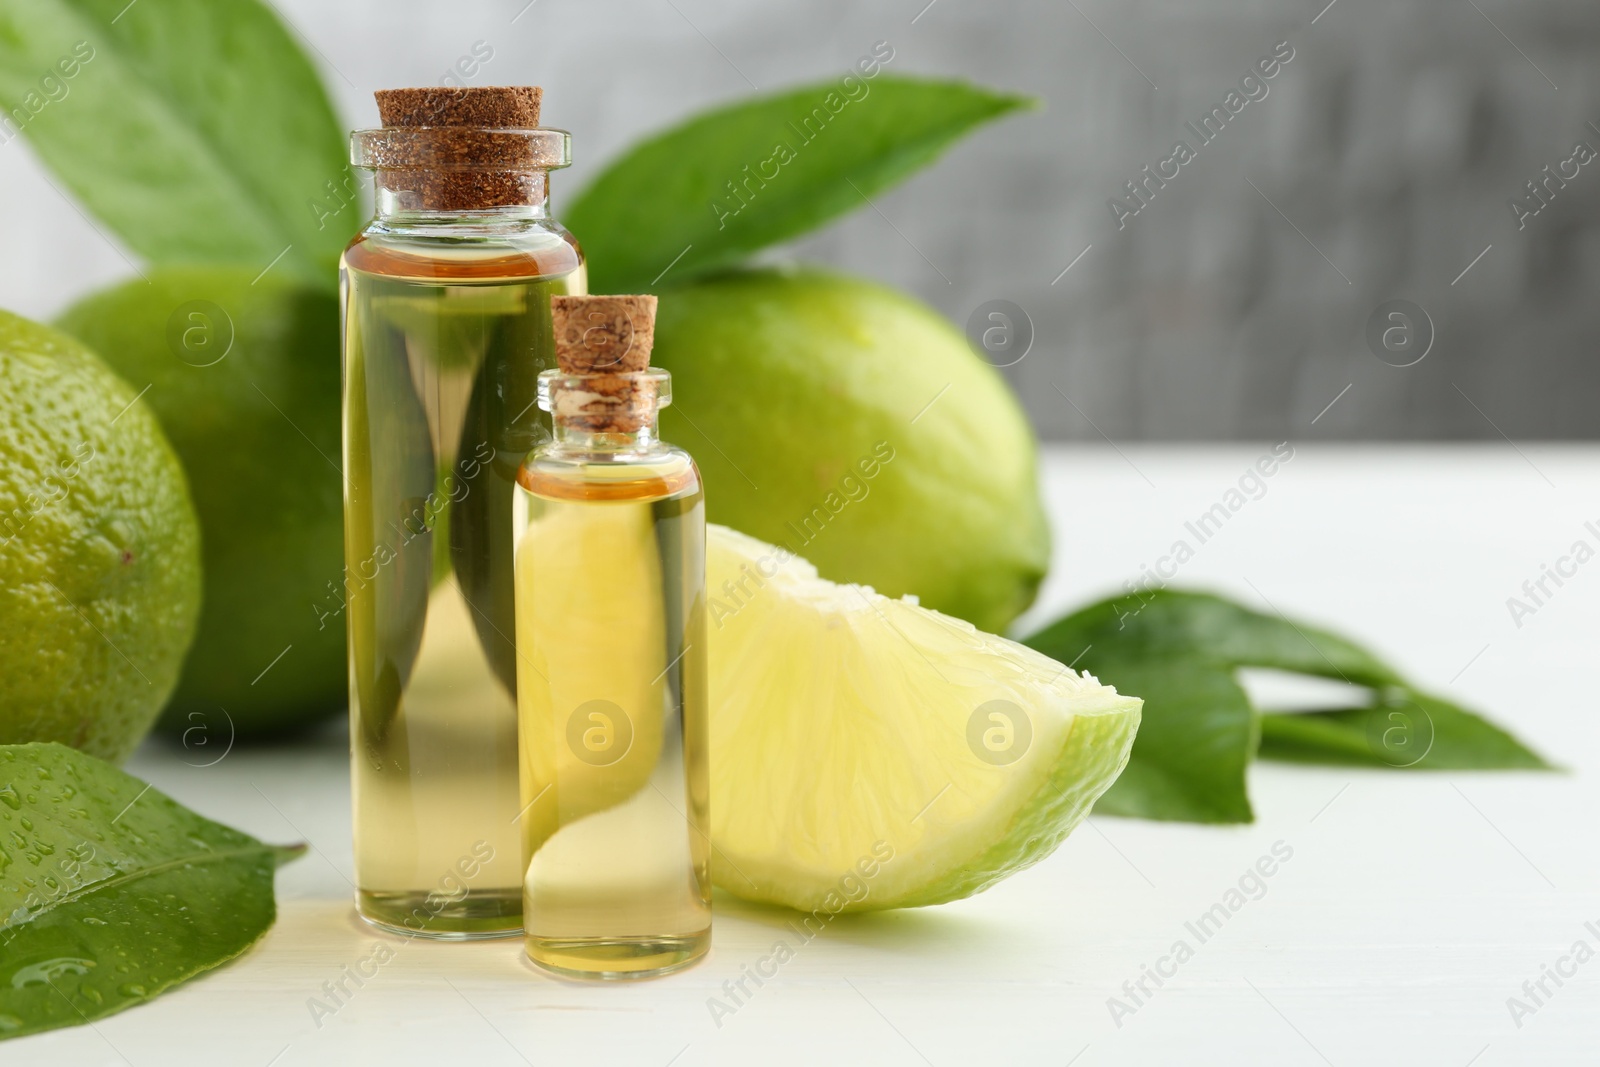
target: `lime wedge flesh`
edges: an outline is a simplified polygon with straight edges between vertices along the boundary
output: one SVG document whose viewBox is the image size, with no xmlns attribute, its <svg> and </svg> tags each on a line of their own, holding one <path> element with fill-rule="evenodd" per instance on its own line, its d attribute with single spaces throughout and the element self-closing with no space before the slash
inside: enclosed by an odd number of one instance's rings
<svg viewBox="0 0 1600 1067">
<path fill-rule="evenodd" d="M 714 878 L 718 886 L 742 898 L 831 913 L 936 904 L 970 895 L 1047 856 L 1084 817 L 1125 766 L 1139 721 L 1141 703 L 1032 650 L 902 599 L 885 598 L 867 587 L 829 583 L 795 554 L 719 526 L 709 527 L 707 564 L 711 683 L 711 800 Z"/>
</svg>

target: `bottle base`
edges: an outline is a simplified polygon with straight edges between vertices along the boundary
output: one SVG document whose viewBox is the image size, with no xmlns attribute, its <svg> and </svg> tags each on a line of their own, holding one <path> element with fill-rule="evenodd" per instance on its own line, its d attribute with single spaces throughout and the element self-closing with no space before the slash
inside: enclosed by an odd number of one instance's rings
<svg viewBox="0 0 1600 1067">
<path fill-rule="evenodd" d="M 562 977 L 586 981 L 625 981 L 663 976 L 691 966 L 705 957 L 710 948 L 710 928 L 697 934 L 623 938 L 548 938 L 529 936 L 525 943 L 526 955 L 535 966 Z"/>
<path fill-rule="evenodd" d="M 471 890 L 466 896 L 440 904 L 438 894 L 422 891 L 402 892 L 356 891 L 356 906 L 359 917 L 369 925 L 406 938 L 464 941 L 513 938 L 522 935 L 522 892 L 520 886 L 497 890 Z"/>
</svg>

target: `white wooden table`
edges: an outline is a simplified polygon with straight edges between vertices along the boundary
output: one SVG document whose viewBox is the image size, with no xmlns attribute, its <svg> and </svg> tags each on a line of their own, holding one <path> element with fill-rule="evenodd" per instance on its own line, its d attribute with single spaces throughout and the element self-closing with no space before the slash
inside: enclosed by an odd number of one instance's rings
<svg viewBox="0 0 1600 1067">
<path fill-rule="evenodd" d="M 1518 1020 L 1507 1003 L 1581 941 L 1600 952 L 1600 863 L 1596 850 L 1596 637 L 1600 635 L 1600 562 L 1587 564 L 1517 628 L 1505 601 L 1588 533 L 1584 521 L 1600 518 L 1600 448 L 1492 445 L 1421 449 L 1298 444 L 1294 459 L 1185 566 L 1176 584 L 1213 588 L 1342 629 L 1384 652 L 1419 681 L 1494 715 L 1572 774 L 1412 773 L 1259 765 L 1250 776 L 1258 823 L 1225 829 L 1095 817 L 1047 861 L 976 898 L 936 908 L 836 920 L 718 1026 L 707 1001 L 770 949 L 783 919 L 720 896 L 711 959 L 681 975 L 633 986 L 593 988 L 553 981 L 521 962 L 517 943 L 407 944 L 319 1027 L 307 1004 L 382 936 L 356 922 L 351 908 L 348 779 L 342 730 L 290 747 L 237 749 L 215 767 L 162 743 L 148 743 L 128 768 L 201 812 L 274 841 L 309 840 L 314 851 L 279 874 L 280 922 L 248 957 L 150 1004 L 87 1027 L 0 1044 L 0 1064 L 183 1065 L 606 1064 L 936 1064 L 1480 1065 L 1593 1063 L 1600 1059 L 1600 959 L 1586 962 Z M 1056 568 L 1025 627 L 1113 589 L 1167 551 L 1185 523 L 1220 498 L 1267 446 L 1054 448 L 1045 474 L 1056 538 Z M 1279 842 L 1293 851 L 1253 898 L 1202 944 L 1188 928 Z M 1125 990 L 1183 939 L 1194 951 L 1171 975 L 1135 1002 Z M 1109 997 L 1135 1009 L 1112 1014 Z"/>
</svg>

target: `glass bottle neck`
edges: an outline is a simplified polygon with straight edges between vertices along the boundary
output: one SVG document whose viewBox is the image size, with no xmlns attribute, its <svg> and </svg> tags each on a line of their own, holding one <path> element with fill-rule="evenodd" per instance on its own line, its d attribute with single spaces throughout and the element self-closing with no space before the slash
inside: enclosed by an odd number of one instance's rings
<svg viewBox="0 0 1600 1067">
<path fill-rule="evenodd" d="M 555 451 L 621 459 L 668 450 L 659 435 L 659 411 L 671 403 L 670 375 L 657 367 L 625 374 L 569 374 L 555 368 L 541 372 L 538 382 L 538 404 L 551 414 Z"/>
<path fill-rule="evenodd" d="M 413 187 L 414 180 L 392 180 L 388 173 L 380 171 L 376 174 L 374 185 L 375 220 L 388 229 L 431 231 L 440 229 L 481 231 L 487 233 L 518 229 L 528 222 L 551 218 L 548 172 L 520 172 L 506 177 L 517 185 L 516 202 L 471 209 L 443 209 L 420 204 Z"/>
<path fill-rule="evenodd" d="M 594 432 L 572 424 L 558 415 L 553 419 L 555 448 L 565 452 L 579 452 L 587 454 L 613 454 L 619 457 L 664 451 L 666 447 L 659 436 L 659 413 L 652 413 L 641 426 L 631 431 Z"/>
<path fill-rule="evenodd" d="M 451 125 L 435 127 L 403 126 L 354 131 L 351 138 L 351 163 L 374 174 L 376 216 L 380 225 L 411 227 L 463 226 L 479 230 L 524 226 L 530 221 L 548 218 L 549 171 L 570 165 L 570 137 L 565 131 L 541 128 L 503 129 Z"/>
</svg>

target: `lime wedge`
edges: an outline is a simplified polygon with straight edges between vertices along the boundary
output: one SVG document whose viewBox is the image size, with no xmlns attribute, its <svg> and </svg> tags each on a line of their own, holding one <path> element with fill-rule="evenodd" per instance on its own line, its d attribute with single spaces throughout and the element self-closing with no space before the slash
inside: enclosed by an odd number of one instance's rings
<svg viewBox="0 0 1600 1067">
<path fill-rule="evenodd" d="M 1143 703 L 1025 647 L 902 599 L 885 598 L 867 587 L 826 582 L 809 563 L 790 552 L 716 525 L 708 530 L 711 799 L 714 878 L 721 888 L 744 898 L 828 913 L 935 904 L 971 895 L 1047 856 L 1084 817 L 1125 766 Z"/>
</svg>

